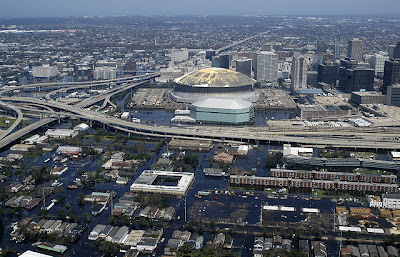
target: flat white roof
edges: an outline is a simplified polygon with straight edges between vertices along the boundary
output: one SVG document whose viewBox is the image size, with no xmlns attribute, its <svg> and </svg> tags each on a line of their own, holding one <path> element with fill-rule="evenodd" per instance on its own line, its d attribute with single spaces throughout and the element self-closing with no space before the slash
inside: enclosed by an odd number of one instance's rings
<svg viewBox="0 0 400 257">
<path fill-rule="evenodd" d="M 391 154 L 393 158 L 400 158 L 400 152 L 392 151 Z"/>
<path fill-rule="evenodd" d="M 264 205 L 263 208 L 265 210 L 277 210 L 275 211 L 279 210 L 279 206 L 274 206 Z"/>
<path fill-rule="evenodd" d="M 282 211 L 287 211 L 294 212 L 295 210 L 295 208 L 293 207 L 281 206 L 280 209 Z"/>
<path fill-rule="evenodd" d="M 319 213 L 319 209 L 313 208 L 302 208 L 302 211 L 306 213 Z"/>
<path fill-rule="evenodd" d="M 20 255 L 20 257 L 53 257 L 50 255 L 48 255 L 32 251 L 29 250 Z"/>
<path fill-rule="evenodd" d="M 351 227 L 343 226 L 339 226 L 339 230 L 341 231 L 345 231 L 348 232 L 346 231 L 357 232 L 361 232 L 361 228 L 359 227 Z"/>
<path fill-rule="evenodd" d="M 367 228 L 367 232 L 372 233 L 380 234 L 384 234 L 384 230 L 379 228 Z"/>
<path fill-rule="evenodd" d="M 142 172 L 142 173 L 131 186 L 130 189 L 132 191 L 138 191 L 158 193 L 162 193 L 182 195 L 186 194 L 186 193 L 194 179 L 194 173 L 182 172 L 157 171 L 153 170 L 146 170 Z M 153 185 L 153 184 L 159 176 L 168 177 L 178 177 L 179 179 L 176 186 L 160 185 Z"/>
</svg>

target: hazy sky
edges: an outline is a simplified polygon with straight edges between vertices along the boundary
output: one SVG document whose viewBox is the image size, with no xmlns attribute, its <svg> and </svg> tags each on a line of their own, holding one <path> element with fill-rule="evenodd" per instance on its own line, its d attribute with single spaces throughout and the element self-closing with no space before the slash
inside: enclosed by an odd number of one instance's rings
<svg viewBox="0 0 400 257">
<path fill-rule="evenodd" d="M 41 17 L 71 16 L 128 15 L 247 15 L 309 15 L 374 14 L 395 14 L 399 15 L 400 5 L 400 0 L 193 0 L 93 0 L 0 0 L 0 18 Z"/>
</svg>

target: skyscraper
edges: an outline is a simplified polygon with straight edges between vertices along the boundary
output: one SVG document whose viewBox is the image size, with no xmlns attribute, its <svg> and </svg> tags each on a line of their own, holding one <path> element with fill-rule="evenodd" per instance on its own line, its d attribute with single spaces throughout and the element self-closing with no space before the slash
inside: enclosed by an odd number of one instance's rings
<svg viewBox="0 0 400 257">
<path fill-rule="evenodd" d="M 387 92 L 388 87 L 396 84 L 400 84 L 400 42 L 398 42 L 396 46 L 393 49 L 392 58 L 388 61 L 385 62 L 384 71 L 383 84 L 382 89 L 382 93 L 386 94 Z"/>
<path fill-rule="evenodd" d="M 211 61 L 212 61 L 212 57 L 215 56 L 215 50 L 207 50 L 206 53 L 206 59 L 210 60 Z"/>
<path fill-rule="evenodd" d="M 371 66 L 375 71 L 375 75 L 378 76 L 382 76 L 384 71 L 385 61 L 389 60 L 389 58 L 390 57 L 379 54 L 375 54 L 370 58 L 369 62 Z"/>
<path fill-rule="evenodd" d="M 388 87 L 396 84 L 400 84 L 400 59 L 396 60 L 385 61 L 384 73 L 383 82 L 382 93 L 386 94 L 387 93 L 387 89 Z"/>
<path fill-rule="evenodd" d="M 272 52 L 273 50 L 273 44 L 269 43 L 265 44 L 264 44 L 262 48 L 262 51 Z"/>
<path fill-rule="evenodd" d="M 296 91 L 300 89 L 303 89 L 307 87 L 307 78 L 308 62 L 306 58 L 302 55 L 299 53 L 295 53 L 292 60 L 292 66 L 291 71 L 292 69 L 291 82 L 291 89 L 292 91 Z"/>
<path fill-rule="evenodd" d="M 340 59 L 340 44 L 338 40 L 336 39 L 335 38 L 335 42 L 334 57 L 335 61 L 336 59 Z"/>
<path fill-rule="evenodd" d="M 260 82 L 273 82 L 273 83 L 277 81 L 278 69 L 278 56 L 274 52 L 266 51 L 261 51 L 255 55 L 255 65 L 254 69 L 255 79 Z"/>
<path fill-rule="evenodd" d="M 400 84 L 395 84 L 397 85 L 392 85 L 387 88 L 387 103 L 388 105 L 392 105 L 400 107 Z"/>
<path fill-rule="evenodd" d="M 358 64 L 355 60 L 351 60 L 347 59 L 348 60 L 342 60 L 339 71 L 339 89 L 343 92 L 350 93 L 354 91 L 358 91 L 362 90 L 371 91 L 373 90 L 374 80 L 374 70 L 369 68 L 369 64 Z"/>
<path fill-rule="evenodd" d="M 338 67 L 336 64 L 332 63 L 327 63 L 323 64 L 319 64 L 318 67 L 318 79 L 317 77 L 318 82 L 323 82 L 332 85 L 336 85 L 336 83 L 338 75 Z"/>
<path fill-rule="evenodd" d="M 189 57 L 189 53 L 187 49 L 181 48 L 183 49 L 171 49 L 171 61 L 173 61 L 175 63 L 184 61 L 188 59 Z"/>
<path fill-rule="evenodd" d="M 353 59 L 357 62 L 362 62 L 363 60 L 363 44 L 362 40 L 357 39 L 353 39 L 353 40 L 348 41 L 348 45 L 347 56 L 348 58 Z"/>
<path fill-rule="evenodd" d="M 397 45 L 390 45 L 388 48 L 388 53 L 390 61 L 392 59 L 393 59 L 394 50 L 396 46 Z"/>
<path fill-rule="evenodd" d="M 243 58 L 236 60 L 236 66 L 235 64 L 236 70 L 236 71 L 246 75 L 249 77 L 251 77 L 252 67 L 252 60 L 248 58 Z"/>
<path fill-rule="evenodd" d="M 395 46 L 393 50 L 393 54 L 392 59 L 396 59 L 396 60 L 400 59 L 400 42 L 398 42 L 396 46 Z"/>
<path fill-rule="evenodd" d="M 230 59 L 231 59 L 229 54 L 223 54 L 225 55 L 213 56 L 212 59 L 212 67 L 221 68 L 229 69 L 230 67 Z"/>
</svg>

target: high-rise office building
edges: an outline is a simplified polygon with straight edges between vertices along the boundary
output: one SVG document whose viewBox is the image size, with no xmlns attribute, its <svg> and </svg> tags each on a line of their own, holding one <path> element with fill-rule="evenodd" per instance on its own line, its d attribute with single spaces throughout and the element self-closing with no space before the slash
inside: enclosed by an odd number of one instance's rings
<svg viewBox="0 0 400 257">
<path fill-rule="evenodd" d="M 269 51 L 261 51 L 255 55 L 255 64 L 254 71 L 255 79 L 260 82 L 270 82 L 274 83 L 277 81 L 278 71 L 278 55 L 273 52 Z"/>
<path fill-rule="evenodd" d="M 332 85 L 336 85 L 338 74 L 338 67 L 336 64 L 332 63 L 326 63 L 322 64 L 319 64 L 318 67 L 318 79 L 317 77 L 318 82 L 321 82 L 326 83 Z"/>
<path fill-rule="evenodd" d="M 396 84 L 396 85 L 389 86 L 387 89 L 387 103 L 388 105 L 392 105 L 400 107 L 400 84 Z"/>
<path fill-rule="evenodd" d="M 318 84 L 318 72 L 316 71 L 307 71 L 307 84 L 312 87 L 316 87 Z"/>
<path fill-rule="evenodd" d="M 363 44 L 362 40 L 357 39 L 353 39 L 353 40 L 348 41 L 348 45 L 347 56 L 348 58 L 353 59 L 357 62 L 362 62 L 363 60 Z"/>
<path fill-rule="evenodd" d="M 339 89 L 343 92 L 349 93 L 362 90 L 369 91 L 373 91 L 374 79 L 374 70 L 368 67 L 368 64 L 359 64 L 354 60 L 350 60 L 342 60 L 339 71 Z"/>
<path fill-rule="evenodd" d="M 248 58 L 243 58 L 236 60 L 236 66 L 235 64 L 236 70 L 236 71 L 246 75 L 249 77 L 251 77 L 252 67 L 252 60 Z"/>
<path fill-rule="evenodd" d="M 230 67 L 230 59 L 231 59 L 229 54 L 223 54 L 225 55 L 213 56 L 212 59 L 212 67 L 221 68 L 229 69 Z"/>
<path fill-rule="evenodd" d="M 262 51 L 272 52 L 273 50 L 273 44 L 269 43 L 265 44 L 262 46 Z"/>
<path fill-rule="evenodd" d="M 212 61 L 212 57 L 215 56 L 215 50 L 207 50 L 206 53 L 206 59 L 210 60 L 211 61 Z"/>
<path fill-rule="evenodd" d="M 117 78 L 116 77 L 117 72 L 116 68 L 112 67 L 96 67 L 93 73 L 93 76 L 95 80 L 113 79 Z"/>
<path fill-rule="evenodd" d="M 34 78 L 51 78 L 55 77 L 59 75 L 59 70 L 54 66 L 45 65 L 41 66 L 34 66 L 32 69 L 32 74 Z"/>
<path fill-rule="evenodd" d="M 396 60 L 400 59 L 400 42 L 398 42 L 396 46 L 395 46 L 393 50 L 393 54 L 391 59 L 395 59 Z"/>
<path fill-rule="evenodd" d="M 376 54 L 372 56 L 371 57 L 369 61 L 369 62 L 371 66 L 375 71 L 375 76 L 383 76 L 385 61 L 389 60 L 389 58 L 390 57 L 379 54 Z"/>
<path fill-rule="evenodd" d="M 390 45 L 388 48 L 388 50 L 389 60 L 393 59 L 394 50 L 396 46 L 397 45 Z"/>
<path fill-rule="evenodd" d="M 400 83 L 400 59 L 396 60 L 392 59 L 394 60 L 385 61 L 383 82 L 382 93 L 386 94 L 389 86 Z"/>
<path fill-rule="evenodd" d="M 171 61 L 175 62 L 181 62 L 187 60 L 189 58 L 189 54 L 187 49 L 171 49 Z"/>
<path fill-rule="evenodd" d="M 336 39 L 335 38 L 335 42 L 334 57 L 335 61 L 336 59 L 340 59 L 340 44 L 338 40 Z"/>
<path fill-rule="evenodd" d="M 292 69 L 291 79 L 291 90 L 294 91 L 298 91 L 296 90 L 307 88 L 307 77 L 308 63 L 307 58 L 306 58 L 302 55 L 299 53 L 295 53 L 292 60 L 292 64 L 291 71 Z"/>
</svg>

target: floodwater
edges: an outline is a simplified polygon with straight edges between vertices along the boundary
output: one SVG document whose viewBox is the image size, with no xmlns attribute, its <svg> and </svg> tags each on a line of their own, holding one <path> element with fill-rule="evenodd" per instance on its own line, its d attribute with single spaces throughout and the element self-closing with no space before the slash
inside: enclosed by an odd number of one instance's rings
<svg viewBox="0 0 400 257">
<path fill-rule="evenodd" d="M 198 155 L 199 166 L 194 170 L 195 178 L 186 198 L 171 198 L 166 205 L 176 207 L 176 217 L 182 217 L 164 228 L 164 242 L 160 243 L 156 251 L 157 256 L 162 255 L 165 244 L 171 236 L 174 229 L 182 229 L 186 221 L 204 219 L 220 221 L 219 228 L 231 228 L 245 231 L 245 234 L 233 234 L 234 242 L 233 251 L 240 252 L 242 256 L 252 256 L 252 250 L 254 239 L 253 231 L 262 231 L 260 220 L 262 205 L 282 205 L 296 208 L 294 212 L 270 212 L 267 216 L 271 223 L 280 222 L 301 222 L 309 216 L 301 212 L 301 207 L 318 208 L 322 214 L 331 215 L 336 204 L 329 199 L 312 199 L 310 193 L 306 194 L 292 193 L 287 197 L 271 193 L 274 189 L 267 192 L 255 191 L 253 195 L 247 191 L 230 189 L 229 178 L 210 178 L 204 176 L 203 169 L 211 166 L 209 161 L 213 156 L 215 147 L 206 153 L 192 153 Z M 54 198 L 64 198 L 66 202 L 56 204 L 48 213 L 56 217 L 57 211 L 64 209 L 65 203 L 69 203 L 76 216 L 80 216 L 91 211 L 91 204 L 86 204 L 82 209 L 78 204 L 78 193 L 89 194 L 94 191 L 101 190 L 110 190 L 115 191 L 117 195 L 114 201 L 118 200 L 125 192 L 129 191 L 129 187 L 144 169 L 148 169 L 166 149 L 165 145 L 160 152 L 153 155 L 147 163 L 139 167 L 134 177 L 130 178 L 128 184 L 124 186 L 119 186 L 114 182 L 103 183 L 94 185 L 93 189 L 81 188 L 74 190 L 69 190 L 65 187 L 76 178 L 77 170 L 93 171 L 100 167 L 100 158 L 94 159 L 85 158 L 80 160 L 68 160 L 66 163 L 69 168 L 67 172 L 59 177 L 58 181 L 63 183 L 62 190 L 46 199 L 47 203 Z M 96 217 L 91 216 L 89 226 L 77 244 L 71 244 L 65 256 L 80 256 L 85 257 L 102 255 L 87 238 L 90 231 L 98 224 L 109 224 L 110 208 Z M 238 159 L 233 166 L 251 171 L 258 176 L 268 176 L 270 172 L 263 169 L 265 157 L 269 151 L 282 149 L 282 146 L 268 145 L 261 145 L 249 151 L 248 158 Z M 5 215 L 4 222 L 7 227 L 1 247 L 6 248 L 16 249 L 20 252 L 30 249 L 34 250 L 29 242 L 22 244 L 16 244 L 8 240 L 11 231 L 10 224 L 20 219 L 15 216 L 11 218 Z M 38 158 L 27 160 L 30 166 L 40 166 L 44 164 L 44 160 L 53 156 L 55 152 L 49 152 Z M 39 218 L 39 206 L 31 211 L 22 210 L 20 213 L 22 217 L 32 216 L 37 222 Z M 337 256 L 339 246 L 335 241 L 328 245 L 329 256 Z M 152 119 L 167 120 L 165 112 L 159 111 L 152 111 Z M 90 143 L 99 147 L 106 146 L 110 141 L 95 142 L 92 138 L 88 138 Z M 145 143 L 147 149 L 155 148 L 157 141 L 149 141 Z M 199 190 L 212 192 L 209 196 L 196 197 Z M 205 242 L 212 240 L 214 235 L 205 233 Z M 61 129 L 71 127 L 70 123 L 60 124 Z M 360 203 L 345 203 L 344 206 L 360 206 Z M 137 141 L 129 140 L 126 145 L 133 146 Z M 54 165 L 52 160 L 45 165 L 49 166 Z M 9 151 L 0 153 L 4 157 Z"/>
</svg>

